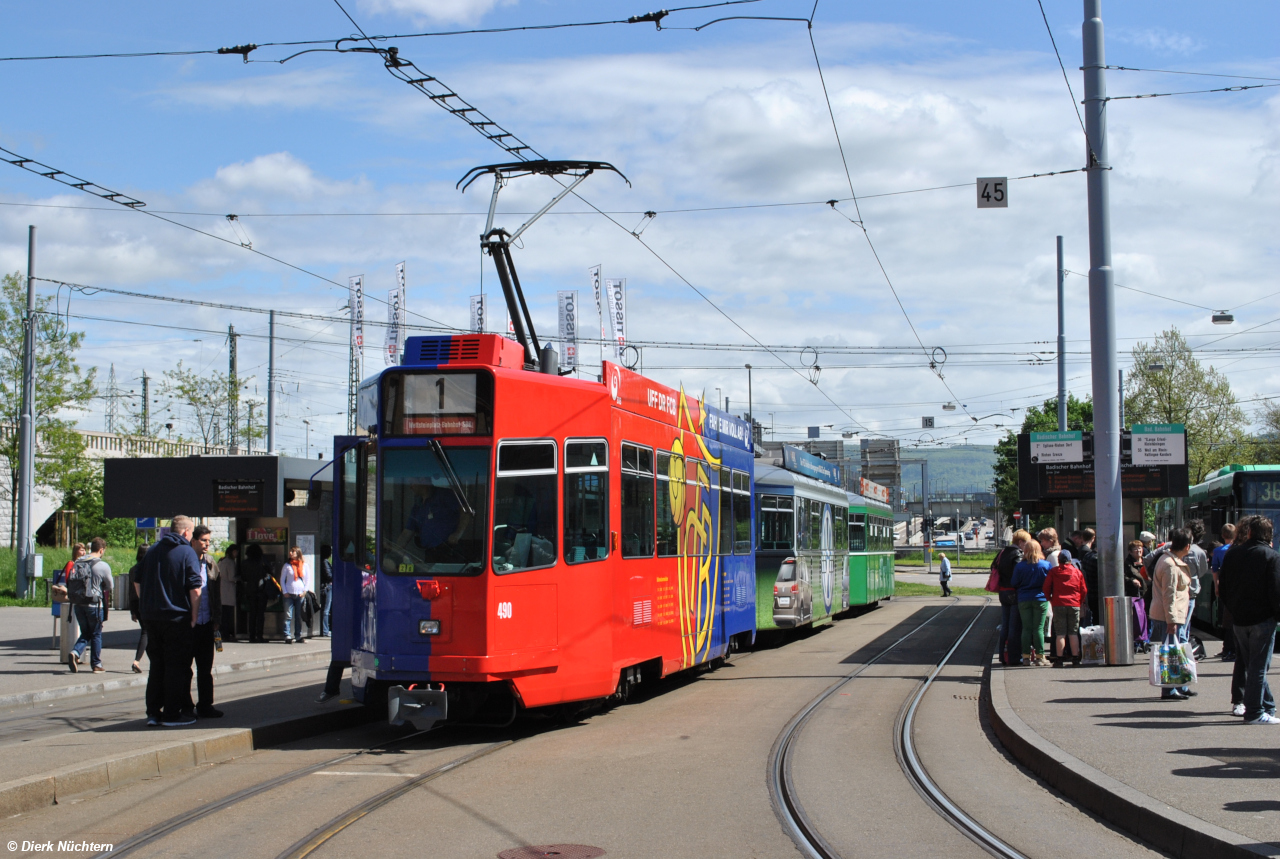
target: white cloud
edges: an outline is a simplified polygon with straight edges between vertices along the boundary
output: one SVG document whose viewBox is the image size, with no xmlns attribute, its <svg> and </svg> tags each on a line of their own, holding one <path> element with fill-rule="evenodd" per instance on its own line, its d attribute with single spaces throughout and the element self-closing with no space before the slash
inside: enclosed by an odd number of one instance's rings
<svg viewBox="0 0 1280 859">
<path fill-rule="evenodd" d="M 1107 35 L 1109 40 L 1119 43 L 1132 45 L 1158 53 L 1186 55 L 1197 52 L 1203 48 L 1203 42 L 1192 35 L 1170 31 L 1162 28 L 1133 29 L 1118 27 L 1108 31 Z"/>
<path fill-rule="evenodd" d="M 367 13 L 403 16 L 415 21 L 446 23 L 473 24 L 496 7 L 514 6 L 518 0 L 361 0 L 359 7 Z"/>
</svg>

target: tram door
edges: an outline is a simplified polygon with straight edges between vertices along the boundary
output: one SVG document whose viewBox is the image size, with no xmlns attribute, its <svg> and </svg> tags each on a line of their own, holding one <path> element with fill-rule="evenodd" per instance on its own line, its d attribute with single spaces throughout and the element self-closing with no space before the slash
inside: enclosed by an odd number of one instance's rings
<svg viewBox="0 0 1280 859">
<path fill-rule="evenodd" d="M 366 572 L 372 572 L 374 562 L 368 556 L 368 549 L 374 545 L 366 538 L 374 524 L 371 517 L 366 528 L 366 511 L 377 510 L 370 505 L 368 495 L 377 485 L 368 478 L 371 465 L 376 473 L 376 457 L 367 438 L 348 436 L 335 437 L 334 478 L 335 493 L 334 514 L 333 598 L 331 610 L 331 641 L 332 657 L 335 661 L 350 662 L 352 648 L 366 647 L 360 634 L 363 614 L 362 588 Z"/>
</svg>

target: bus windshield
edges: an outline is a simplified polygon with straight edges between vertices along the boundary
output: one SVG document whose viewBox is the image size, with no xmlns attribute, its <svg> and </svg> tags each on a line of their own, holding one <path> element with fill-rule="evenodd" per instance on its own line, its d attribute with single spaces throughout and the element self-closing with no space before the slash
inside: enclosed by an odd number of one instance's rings
<svg viewBox="0 0 1280 859">
<path fill-rule="evenodd" d="M 422 575 L 476 575 L 484 568 L 489 466 L 489 448 L 442 448 L 457 480 L 457 487 L 474 512 L 473 516 L 459 501 L 453 482 L 434 450 L 421 448 L 388 448 L 383 450 L 382 487 L 382 570 L 391 574 Z"/>
</svg>

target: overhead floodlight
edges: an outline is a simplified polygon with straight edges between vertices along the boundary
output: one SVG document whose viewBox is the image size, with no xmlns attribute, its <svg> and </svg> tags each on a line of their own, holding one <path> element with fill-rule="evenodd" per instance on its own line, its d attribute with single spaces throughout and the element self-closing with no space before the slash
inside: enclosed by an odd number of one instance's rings
<svg viewBox="0 0 1280 859">
<path fill-rule="evenodd" d="M 948 411 L 955 411 L 957 407 L 955 403 L 949 402 L 942 406 L 943 410 Z"/>
<path fill-rule="evenodd" d="M 1157 372 L 1165 370 L 1165 364 L 1157 362 L 1153 362 L 1148 364 L 1146 370 L 1153 372 Z"/>
<path fill-rule="evenodd" d="M 1212 323 L 1218 325 L 1228 325 L 1234 323 L 1234 315 L 1226 311 L 1220 311 L 1212 315 Z"/>
</svg>

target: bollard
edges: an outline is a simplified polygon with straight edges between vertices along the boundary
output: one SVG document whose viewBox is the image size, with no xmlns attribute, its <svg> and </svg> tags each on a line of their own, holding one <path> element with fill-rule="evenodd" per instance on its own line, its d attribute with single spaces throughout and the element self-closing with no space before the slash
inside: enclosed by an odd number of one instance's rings
<svg viewBox="0 0 1280 859">
<path fill-rule="evenodd" d="M 1134 661 L 1132 623 L 1130 598 L 1123 596 L 1105 596 L 1103 605 L 1106 664 L 1111 665 L 1132 665 Z"/>
</svg>

